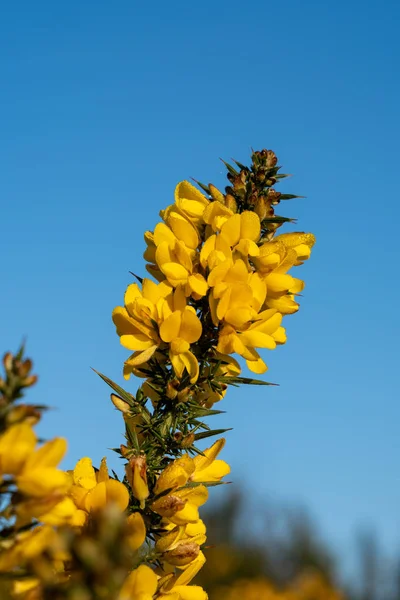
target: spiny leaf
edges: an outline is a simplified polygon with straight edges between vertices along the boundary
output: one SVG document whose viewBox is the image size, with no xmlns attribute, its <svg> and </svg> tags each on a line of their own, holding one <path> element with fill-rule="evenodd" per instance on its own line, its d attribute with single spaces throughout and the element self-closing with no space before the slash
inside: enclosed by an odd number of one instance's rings
<svg viewBox="0 0 400 600">
<path fill-rule="evenodd" d="M 141 285 L 143 281 L 143 278 L 142 278 L 131 271 L 128 272 L 138 280 Z"/>
<path fill-rule="evenodd" d="M 211 195 L 209 188 L 207 185 L 203 184 L 195 179 L 193 178 L 191 178 L 192 180 L 193 181 L 200 187 L 209 195 Z"/>
<path fill-rule="evenodd" d="M 249 385 L 272 386 L 277 386 L 280 384 L 277 384 L 256 379 L 244 377 L 221 377 L 220 379 L 225 382 L 229 384 L 235 385 L 235 384 L 239 385 L 243 384 L 244 385 Z"/>
<path fill-rule="evenodd" d="M 93 371 L 97 374 L 125 401 L 131 406 L 139 407 L 133 395 L 127 392 L 120 386 L 114 382 L 106 376 L 92 368 Z M 140 407 L 143 408 L 145 407 Z"/>
<path fill-rule="evenodd" d="M 209 416 L 221 414 L 225 414 L 226 412 L 227 411 L 223 411 L 214 409 L 210 409 L 201 407 L 196 404 L 192 403 L 186 403 L 186 406 L 190 407 L 192 415 L 197 417 L 204 416 Z"/>
<path fill-rule="evenodd" d="M 231 160 L 242 170 L 244 170 L 248 171 L 248 168 L 246 166 L 232 158 Z"/>
<path fill-rule="evenodd" d="M 280 198 L 278 199 L 283 200 L 289 200 L 299 198 L 306 198 L 305 196 L 290 194 L 281 194 Z"/>
<path fill-rule="evenodd" d="M 268 218 L 263 219 L 262 224 L 267 223 L 287 223 L 285 222 L 296 223 L 297 219 L 280 216 L 276 215 L 276 216 Z"/>
<path fill-rule="evenodd" d="M 275 175 L 276 179 L 281 179 L 289 177 L 292 177 L 292 174 L 277 174 Z"/>
<path fill-rule="evenodd" d="M 197 441 L 201 439 L 205 439 L 212 436 L 224 434 L 226 432 L 232 430 L 232 428 L 228 428 L 224 429 L 219 429 L 207 431 L 196 434 L 195 435 L 195 440 Z"/>
<path fill-rule="evenodd" d="M 230 482 L 220 481 L 200 482 L 192 482 L 192 481 L 187 483 L 184 487 L 178 489 L 185 489 L 199 487 L 197 486 L 203 485 L 206 487 L 213 487 L 221 485 L 226 485 L 232 483 Z"/>
<path fill-rule="evenodd" d="M 221 158 L 220 159 L 224 164 L 231 175 L 236 176 L 240 175 L 239 174 L 239 172 L 235 169 L 228 163 Z"/>
</svg>

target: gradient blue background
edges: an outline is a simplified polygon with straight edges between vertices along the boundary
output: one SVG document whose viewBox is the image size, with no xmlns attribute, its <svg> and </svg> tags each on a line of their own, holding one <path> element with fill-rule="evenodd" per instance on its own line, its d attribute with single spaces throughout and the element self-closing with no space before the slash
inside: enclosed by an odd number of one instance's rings
<svg viewBox="0 0 400 600">
<path fill-rule="evenodd" d="M 399 284 L 398 112 L 400 103 L 398 30 L 400 10 L 398 2 L 250 2 L 134 2 L 76 1 L 57 3 L 40 0 L 3 3 L 0 13 L 1 138 L 0 142 L 1 254 L 0 334 L 2 349 L 16 349 L 22 337 L 28 335 L 28 353 L 33 356 L 41 381 L 29 398 L 55 407 L 41 427 L 43 435 L 66 435 L 71 443 L 66 465 L 88 453 L 98 462 L 106 449 L 121 443 L 121 420 L 108 401 L 108 389 L 88 367 L 95 367 L 122 383 L 121 368 L 126 352 L 120 346 L 110 319 L 111 309 L 122 301 L 130 270 L 144 274 L 142 233 L 156 224 L 159 209 L 172 202 L 175 183 L 190 176 L 224 186 L 224 170 L 217 157 L 247 161 L 251 148 L 273 147 L 286 171 L 296 175 L 281 189 L 306 195 L 307 199 L 284 204 L 281 213 L 300 219 L 297 229 L 314 231 L 318 241 L 311 261 L 297 273 L 308 281 L 300 313 L 286 319 L 289 343 L 268 355 L 269 380 L 281 383 L 280 388 L 231 391 L 221 407 L 228 411 L 222 422 L 233 427 L 224 456 L 232 464 L 234 483 L 248 482 L 251 498 L 307 504 L 325 533 L 344 554 L 350 552 L 354 531 L 366 525 L 376 526 L 389 550 L 400 546 L 400 462 L 398 382 Z"/>
</svg>

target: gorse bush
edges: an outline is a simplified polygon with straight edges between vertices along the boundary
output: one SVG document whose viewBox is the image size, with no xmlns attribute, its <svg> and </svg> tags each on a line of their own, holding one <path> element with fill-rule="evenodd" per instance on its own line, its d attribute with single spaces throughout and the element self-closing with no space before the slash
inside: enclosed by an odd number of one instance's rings
<svg viewBox="0 0 400 600">
<path fill-rule="evenodd" d="M 162 221 L 145 234 L 148 279 L 139 277 L 127 287 L 122 305 L 114 309 L 112 316 L 121 344 L 131 352 L 122 367 L 125 380 L 133 375 L 144 380 L 134 395 L 103 375 L 99 374 L 112 389 L 111 402 L 122 413 L 126 439 L 117 451 L 126 465 L 122 482 L 109 473 L 105 458 L 96 469 L 88 457 L 82 458 L 71 472 L 57 468 L 66 450 L 66 440 L 57 438 L 40 445 L 33 428 L 42 415 L 42 406 L 29 406 L 21 401 L 24 389 L 35 383 L 30 361 L 24 359 L 22 350 L 14 357 L 7 353 L 4 359 L 5 374 L 0 383 L 0 457 L 2 512 L 0 559 L 4 596 L 37 599 L 199 600 L 207 599 L 206 591 L 191 582 L 205 562 L 206 529 L 198 510 L 208 500 L 209 488 L 220 484 L 231 468 L 218 457 L 226 441 L 220 437 L 203 451 L 197 446 L 210 437 L 223 435 L 226 430 L 210 428 L 205 419 L 221 412 L 213 406 L 225 396 L 229 385 L 270 385 L 264 381 L 241 375 L 241 358 L 252 373 L 260 375 L 267 371 L 263 349 L 272 350 L 287 341 L 282 318 L 299 310 L 298 297 L 305 283 L 288 272 L 309 258 L 315 237 L 308 233 L 278 233 L 279 228 L 292 219 L 274 214 L 281 201 L 293 199 L 296 195 L 279 193 L 274 187 L 284 177 L 271 149 L 252 153 L 250 168 L 238 163 L 226 165 L 229 184 L 222 193 L 213 185 L 179 183 L 175 190 L 175 202 L 160 212 Z"/>
</svg>

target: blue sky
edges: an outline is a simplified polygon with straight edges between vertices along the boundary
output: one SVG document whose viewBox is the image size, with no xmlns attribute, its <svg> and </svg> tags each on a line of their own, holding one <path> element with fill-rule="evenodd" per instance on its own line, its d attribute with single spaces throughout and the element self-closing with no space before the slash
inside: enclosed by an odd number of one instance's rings
<svg viewBox="0 0 400 600">
<path fill-rule="evenodd" d="M 248 5 L 238 1 L 190 3 L 85 2 L 53 3 L 42 1 L 7 3 L 0 9 L 1 142 L 1 254 L 0 337 L 3 349 L 15 349 L 23 336 L 28 336 L 28 351 L 34 358 L 41 381 L 29 399 L 54 406 L 42 426 L 43 435 L 66 435 L 71 443 L 67 464 L 88 453 L 98 462 L 107 448 L 121 443 L 119 416 L 108 402 L 108 390 L 90 369 L 91 365 L 122 383 L 121 368 L 126 351 L 121 348 L 110 318 L 112 308 L 121 302 L 131 271 L 144 273 L 142 232 L 153 228 L 161 208 L 172 202 L 175 183 L 190 177 L 224 186 L 224 173 L 218 157 L 247 161 L 251 148 L 274 148 L 285 171 L 295 174 L 282 188 L 308 197 L 283 206 L 284 213 L 299 219 L 297 229 L 315 232 L 318 241 L 311 261 L 298 272 L 307 282 L 300 313 L 286 319 L 288 344 L 268 355 L 269 380 L 281 383 L 278 389 L 232 391 L 224 401 L 224 424 L 232 427 L 224 457 L 231 462 L 233 482 L 248 482 L 254 495 L 308 505 L 326 535 L 338 548 L 347 551 L 358 527 L 375 526 L 388 549 L 400 547 L 400 461 L 398 383 L 399 290 L 398 271 L 398 154 L 400 89 L 398 28 L 400 7 L 396 2 L 341 1 L 333 3 L 284 1 L 272 4 L 257 0 Z"/>
</svg>

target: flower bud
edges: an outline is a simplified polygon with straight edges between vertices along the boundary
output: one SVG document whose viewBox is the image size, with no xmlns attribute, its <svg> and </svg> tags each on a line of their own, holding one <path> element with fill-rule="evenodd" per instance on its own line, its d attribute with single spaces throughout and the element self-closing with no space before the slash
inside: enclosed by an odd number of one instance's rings
<svg viewBox="0 0 400 600">
<path fill-rule="evenodd" d="M 224 203 L 225 198 L 223 194 L 212 184 L 209 184 L 209 189 L 211 197 L 212 195 L 213 200 L 218 201 L 222 203 Z"/>
<path fill-rule="evenodd" d="M 152 503 L 151 508 L 153 511 L 164 517 L 169 518 L 173 517 L 176 513 L 184 508 L 187 501 L 182 499 L 177 496 L 171 495 L 167 495 L 159 498 L 159 499 Z"/>
<path fill-rule="evenodd" d="M 233 214 L 237 212 L 237 204 L 235 199 L 231 194 L 227 194 L 225 197 L 225 205 L 228 209 L 232 210 Z"/>
<path fill-rule="evenodd" d="M 177 386 L 179 386 L 179 380 L 175 379 L 173 381 L 169 381 L 167 384 L 166 391 L 166 396 L 170 399 L 174 399 L 178 396 Z"/>
<path fill-rule="evenodd" d="M 266 216 L 267 212 L 267 203 L 264 197 L 258 197 L 255 203 L 254 207 L 254 211 L 259 217 L 261 222 Z"/>
<path fill-rule="evenodd" d="M 199 545 L 194 542 L 183 542 L 178 544 L 175 548 L 164 553 L 163 558 L 169 563 L 176 566 L 183 566 L 187 565 L 197 558 L 199 554 L 200 550 Z"/>
<path fill-rule="evenodd" d="M 110 396 L 112 402 L 115 407 L 118 410 L 124 414 L 129 414 L 130 410 L 130 407 L 128 403 L 124 400 L 115 394 L 112 393 Z"/>
<path fill-rule="evenodd" d="M 145 501 L 149 495 L 149 491 L 147 483 L 147 465 L 145 456 L 132 456 L 125 468 L 126 472 L 126 475 L 134 496 L 140 503 L 140 507 L 143 509 L 145 505 Z"/>
<path fill-rule="evenodd" d="M 181 444 L 180 444 L 182 448 L 187 448 L 191 447 L 195 440 L 195 435 L 192 433 L 190 433 L 182 439 Z"/>
</svg>

